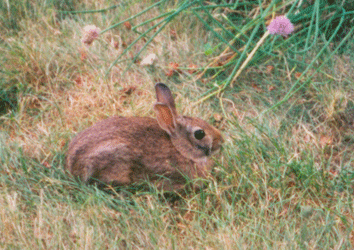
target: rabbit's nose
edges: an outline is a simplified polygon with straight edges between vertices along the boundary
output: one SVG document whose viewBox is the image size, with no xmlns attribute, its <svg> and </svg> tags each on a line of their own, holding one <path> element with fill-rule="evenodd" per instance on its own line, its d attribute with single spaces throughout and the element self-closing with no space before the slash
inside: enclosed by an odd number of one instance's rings
<svg viewBox="0 0 354 250">
<path fill-rule="evenodd" d="M 221 137 L 215 138 L 214 139 L 212 145 L 212 151 L 216 151 L 221 148 L 222 144 L 224 141 L 223 137 L 219 136 Z"/>
<path fill-rule="evenodd" d="M 215 143 L 220 145 L 221 147 L 221 143 L 222 145 L 225 141 L 222 135 L 220 133 L 220 136 L 214 139 Z"/>
<path fill-rule="evenodd" d="M 220 136 L 220 144 L 223 144 L 225 141 L 226 140 L 222 137 L 224 136 Z"/>
</svg>

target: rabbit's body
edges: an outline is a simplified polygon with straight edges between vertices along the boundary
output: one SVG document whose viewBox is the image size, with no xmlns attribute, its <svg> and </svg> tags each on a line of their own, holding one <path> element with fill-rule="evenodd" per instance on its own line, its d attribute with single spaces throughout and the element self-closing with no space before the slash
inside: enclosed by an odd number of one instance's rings
<svg viewBox="0 0 354 250">
<path fill-rule="evenodd" d="M 219 149 L 223 140 L 219 131 L 201 119 L 177 115 L 172 97 L 167 86 L 160 84 L 162 89 L 159 97 L 158 86 L 156 92 L 161 103 L 154 104 L 158 119 L 143 117 L 113 117 L 99 122 L 78 134 L 70 143 L 67 157 L 66 168 L 75 176 L 86 182 L 98 182 L 115 185 L 127 185 L 144 180 L 155 181 L 159 180 L 158 185 L 167 190 L 174 190 L 182 188 L 185 183 L 186 177 L 190 178 L 207 177 L 211 169 L 212 165 L 210 154 Z M 202 129 L 204 133 L 202 139 L 194 139 L 195 132 L 199 138 Z"/>
</svg>

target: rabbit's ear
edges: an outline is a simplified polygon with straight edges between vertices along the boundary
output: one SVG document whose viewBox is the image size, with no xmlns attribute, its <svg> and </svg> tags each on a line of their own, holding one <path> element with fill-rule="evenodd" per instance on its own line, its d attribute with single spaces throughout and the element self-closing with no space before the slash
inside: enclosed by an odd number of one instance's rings
<svg viewBox="0 0 354 250">
<path fill-rule="evenodd" d="M 176 129 L 176 124 L 175 117 L 169 106 L 165 104 L 161 103 L 156 103 L 154 106 L 154 110 L 156 114 L 158 123 L 160 127 L 170 135 L 174 134 Z"/>
<path fill-rule="evenodd" d="M 157 83 L 155 86 L 156 96 L 158 104 L 159 103 L 165 104 L 169 106 L 174 116 L 177 116 L 177 113 L 175 105 L 174 99 L 170 90 L 165 84 L 161 83 Z"/>
</svg>

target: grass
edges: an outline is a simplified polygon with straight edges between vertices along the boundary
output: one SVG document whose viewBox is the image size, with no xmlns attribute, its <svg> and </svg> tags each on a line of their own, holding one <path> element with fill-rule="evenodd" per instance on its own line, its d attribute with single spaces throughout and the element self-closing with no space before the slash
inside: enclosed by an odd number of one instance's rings
<svg viewBox="0 0 354 250">
<path fill-rule="evenodd" d="M 0 5 L 2 15 L 13 13 L 9 19 L 1 19 L 0 52 L 0 128 L 0 249 L 275 249 L 352 249 L 354 242 L 353 182 L 354 120 L 354 70 L 353 55 L 354 42 L 350 39 L 340 50 L 335 51 L 340 41 L 332 42 L 303 77 L 299 77 L 327 42 L 326 36 L 319 36 L 316 43 L 303 54 L 292 53 L 282 42 L 282 38 L 276 38 L 274 50 L 281 56 L 255 57 L 239 76 L 233 86 L 193 106 L 199 96 L 226 80 L 234 69 L 218 57 L 225 48 L 220 45 L 220 40 L 193 14 L 196 10 L 183 12 L 172 20 L 140 54 L 139 61 L 152 52 L 159 56 L 155 66 L 143 67 L 136 63 L 126 67 L 146 43 L 141 38 L 112 69 L 106 77 L 107 70 L 128 45 L 140 36 L 147 28 L 139 27 L 136 32 L 121 25 L 104 33 L 88 48 L 80 43 L 82 27 L 91 23 L 103 29 L 140 12 L 149 6 L 145 2 L 134 1 L 103 12 L 70 15 L 61 11 L 105 9 L 113 3 L 107 0 L 102 3 L 91 1 L 79 4 L 69 1 L 25 2 L 12 6 Z M 152 186 L 138 186 L 106 191 L 72 180 L 63 169 L 67 144 L 74 135 L 96 122 L 113 115 L 132 116 L 153 116 L 154 82 L 167 82 L 176 96 L 177 108 L 183 114 L 201 117 L 222 130 L 226 140 L 220 157 L 215 158 L 216 165 L 212 179 L 206 180 L 207 188 L 197 193 L 191 192 L 183 196 L 163 195 Z M 170 5 L 154 9 L 130 21 L 133 26 L 177 7 Z M 187 73 L 190 64 L 206 70 L 204 75 Z M 310 79 L 298 92 L 290 92 L 295 82 L 304 83 Z M 180 70 L 168 75 L 171 62 L 179 65 Z M 220 27 L 208 20 L 207 24 L 225 37 Z M 210 13 L 217 18 L 224 13 L 222 8 Z M 251 6 L 243 6 L 245 13 L 253 13 Z M 217 59 L 223 70 L 210 64 Z M 277 105 L 289 93 L 293 93 L 287 100 Z M 237 16 L 233 16 L 232 22 L 243 21 Z M 261 49 L 270 48 L 266 42 Z"/>
</svg>

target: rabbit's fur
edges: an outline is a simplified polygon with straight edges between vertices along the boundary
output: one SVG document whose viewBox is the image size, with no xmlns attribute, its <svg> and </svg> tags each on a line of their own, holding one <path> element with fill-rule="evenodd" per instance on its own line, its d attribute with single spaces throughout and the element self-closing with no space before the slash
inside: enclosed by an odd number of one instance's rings
<svg viewBox="0 0 354 250">
<path fill-rule="evenodd" d="M 175 102 L 169 89 L 165 84 L 159 83 L 155 85 L 157 101 L 154 106 L 157 119 L 145 117 L 113 117 L 99 122 L 78 134 L 69 145 L 66 162 L 66 168 L 73 176 L 78 177 L 85 182 L 96 182 L 118 186 L 127 185 L 137 182 L 146 180 L 157 182 L 158 187 L 168 190 L 177 190 L 183 188 L 186 183 L 186 177 L 192 179 L 200 177 L 204 178 L 208 176 L 212 166 L 211 155 L 220 148 L 223 141 L 221 134 L 218 130 L 201 119 L 178 115 L 175 106 Z"/>
</svg>

